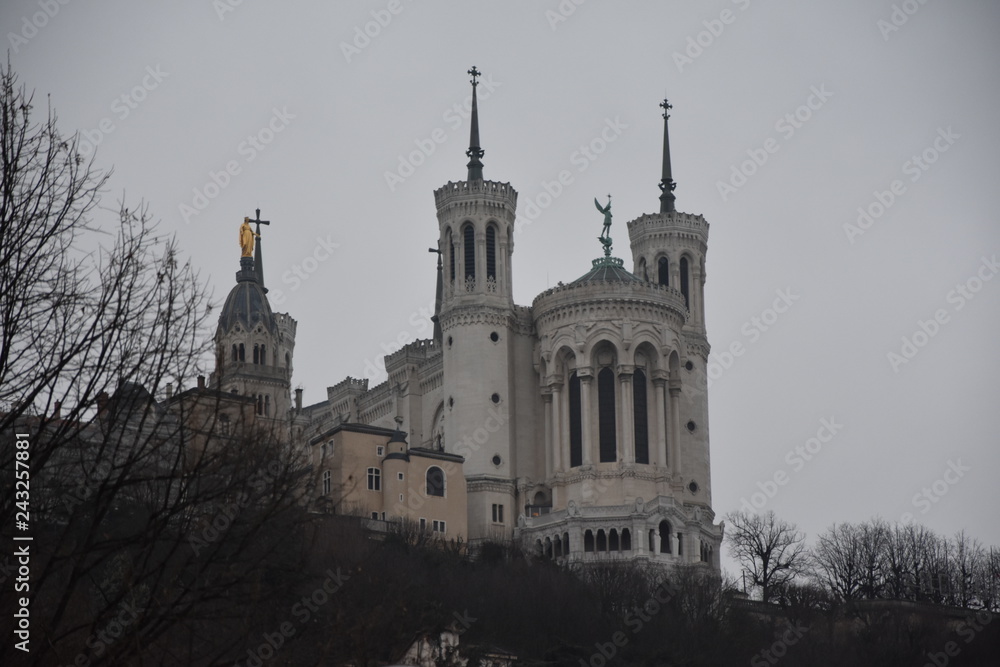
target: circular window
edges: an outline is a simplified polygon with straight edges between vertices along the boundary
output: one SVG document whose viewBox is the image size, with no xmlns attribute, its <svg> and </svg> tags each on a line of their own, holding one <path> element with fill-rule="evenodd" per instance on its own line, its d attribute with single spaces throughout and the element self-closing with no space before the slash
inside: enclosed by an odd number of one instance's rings
<svg viewBox="0 0 1000 667">
<path fill-rule="evenodd" d="M 491 332 L 490 336 L 490 340 L 495 343 L 499 341 L 499 337 L 498 333 L 494 331 L 495 332 Z"/>
<path fill-rule="evenodd" d="M 692 494 L 696 494 L 699 490 L 699 486 L 696 481 L 691 481 L 688 487 L 690 491 Z"/>
<path fill-rule="evenodd" d="M 685 365 L 686 370 L 691 371 L 694 369 L 694 365 L 691 361 L 687 361 Z"/>
<path fill-rule="evenodd" d="M 695 431 L 697 427 L 696 423 L 693 421 L 688 421 L 686 425 L 687 429 L 691 432 Z"/>
<path fill-rule="evenodd" d="M 498 404 L 500 401 L 500 395 L 497 393 L 493 393 L 491 397 L 491 399 L 494 404 Z"/>
<path fill-rule="evenodd" d="M 498 455 L 500 454 L 496 454 L 491 458 L 492 463 L 496 466 L 500 466 L 502 462 L 502 458 Z"/>
</svg>

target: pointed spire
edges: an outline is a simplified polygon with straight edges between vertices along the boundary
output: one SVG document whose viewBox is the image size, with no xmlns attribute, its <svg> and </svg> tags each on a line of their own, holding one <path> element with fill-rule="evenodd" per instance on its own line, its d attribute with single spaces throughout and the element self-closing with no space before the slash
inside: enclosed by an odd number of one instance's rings
<svg viewBox="0 0 1000 667">
<path fill-rule="evenodd" d="M 673 107 L 665 98 L 659 106 L 663 109 L 664 127 L 662 177 L 659 186 L 661 193 L 659 198 L 661 203 L 660 212 L 667 213 L 675 211 L 675 197 L 672 191 L 676 188 L 676 184 L 672 178 L 669 142 L 669 134 L 668 127 L 669 111 Z"/>
<path fill-rule="evenodd" d="M 470 132 L 470 146 L 466 153 L 470 160 L 468 164 L 468 181 L 483 180 L 483 165 L 481 161 L 485 151 L 480 146 L 478 117 L 477 88 L 478 84 L 477 79 L 481 74 L 474 65 L 467 73 L 471 75 L 472 93 L 471 127 Z"/>
<path fill-rule="evenodd" d="M 246 218 L 247 221 L 256 225 L 256 239 L 254 253 L 254 268 L 256 280 L 266 294 L 268 290 L 265 286 L 263 272 L 262 252 L 260 230 L 260 224 L 270 225 L 270 221 L 260 219 L 260 210 L 258 207 L 255 211 L 256 217 L 253 219 Z"/>
<path fill-rule="evenodd" d="M 436 345 L 442 345 L 442 332 L 440 324 L 440 317 L 443 294 L 443 269 L 442 254 L 439 241 L 439 248 L 428 248 L 429 252 L 437 253 L 437 277 L 435 297 L 435 305 L 434 314 L 431 318 L 433 325 L 433 340 Z"/>
</svg>

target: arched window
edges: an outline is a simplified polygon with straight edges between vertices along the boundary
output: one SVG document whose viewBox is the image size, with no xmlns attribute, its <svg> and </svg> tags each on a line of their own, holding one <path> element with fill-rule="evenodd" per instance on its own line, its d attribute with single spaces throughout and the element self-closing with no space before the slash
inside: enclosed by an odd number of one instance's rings
<svg viewBox="0 0 1000 667">
<path fill-rule="evenodd" d="M 547 537 L 546 536 L 544 544 L 544 557 L 550 560 L 553 556 L 553 547 L 551 538 Z"/>
<path fill-rule="evenodd" d="M 662 553 L 671 553 L 671 545 L 670 543 L 671 527 L 668 521 L 660 521 L 659 528 L 660 545 L 659 552 Z"/>
<path fill-rule="evenodd" d="M 428 496 L 444 497 L 445 493 L 445 475 L 443 471 L 440 467 L 432 466 L 426 471 L 426 492 Z"/>
<path fill-rule="evenodd" d="M 269 416 L 270 408 L 270 397 L 269 395 L 265 395 L 264 400 L 264 414 L 265 416 Z"/>
<path fill-rule="evenodd" d="M 569 556 L 570 548 L 569 540 L 569 536 L 568 532 L 565 532 L 562 537 L 562 551 L 564 556 Z"/>
<path fill-rule="evenodd" d="M 635 441 L 635 454 L 636 462 L 642 464 L 649 464 L 647 392 L 647 383 L 644 369 L 636 369 L 632 377 L 633 390 L 634 431 Z"/>
<path fill-rule="evenodd" d="M 239 355 L 238 348 L 236 344 L 232 344 L 232 361 L 234 362 L 238 361 L 239 357 Z"/>
<path fill-rule="evenodd" d="M 258 344 L 255 344 L 253 351 L 253 364 L 259 364 L 260 360 L 260 349 Z"/>
<path fill-rule="evenodd" d="M 678 549 L 677 555 L 683 557 L 684 552 L 683 539 L 683 535 L 680 531 L 677 533 Z"/>
<path fill-rule="evenodd" d="M 575 371 L 570 375 L 568 392 L 569 408 L 570 463 L 570 467 L 582 466 L 582 424 L 580 379 Z"/>
<path fill-rule="evenodd" d="M 680 288 L 685 300 L 685 305 L 690 308 L 689 297 L 689 264 L 686 257 L 682 257 L 680 261 Z"/>
<path fill-rule="evenodd" d="M 492 226 L 487 227 L 486 238 L 486 253 L 487 267 L 486 274 L 487 280 L 491 279 L 496 280 L 496 228 Z"/>
<path fill-rule="evenodd" d="M 261 415 L 263 414 L 263 395 L 258 395 L 257 397 L 256 414 Z"/>
<path fill-rule="evenodd" d="M 452 232 L 449 228 L 446 233 L 446 238 L 445 247 L 448 254 L 449 276 L 450 281 L 454 282 L 456 273 L 455 264 L 455 249 L 452 236 Z"/>
<path fill-rule="evenodd" d="M 286 369 L 290 368 L 290 353 L 286 352 L 285 357 L 285 361 Z"/>
<path fill-rule="evenodd" d="M 608 367 L 604 367 L 598 374 L 598 405 L 599 427 L 599 444 L 600 462 L 615 462 L 617 458 L 616 447 L 615 386 L 615 378 L 614 371 Z"/>
<path fill-rule="evenodd" d="M 631 534 L 629 528 L 623 528 L 621 535 L 621 551 L 631 551 L 632 548 L 631 543 Z"/>
<path fill-rule="evenodd" d="M 669 263 L 667 257 L 660 257 L 658 261 L 658 284 L 666 286 L 669 285 Z"/>
<path fill-rule="evenodd" d="M 244 363 L 245 359 L 245 348 L 243 343 L 239 343 L 239 361 Z"/>
<path fill-rule="evenodd" d="M 559 558 L 563 556 L 562 548 L 562 543 L 560 538 L 557 535 L 553 543 L 554 553 L 554 557 Z"/>
<path fill-rule="evenodd" d="M 260 348 L 260 364 L 262 365 L 266 365 L 266 346 L 262 344 Z"/>
<path fill-rule="evenodd" d="M 620 551 L 620 546 L 619 537 L 618 533 L 616 529 L 611 529 L 609 533 L 609 551 Z"/>
<path fill-rule="evenodd" d="M 330 470 L 326 470 L 323 474 L 322 483 L 324 496 L 329 496 L 331 492 L 332 486 L 332 475 Z"/>
<path fill-rule="evenodd" d="M 373 467 L 369 467 L 367 470 L 367 486 L 368 490 L 379 491 L 381 490 L 381 472 L 379 468 Z"/>
<path fill-rule="evenodd" d="M 587 529 L 585 533 L 584 538 L 584 552 L 594 552 L 594 536 L 591 530 Z"/>
<path fill-rule="evenodd" d="M 475 235 L 473 226 L 470 224 L 463 229 L 464 253 L 464 261 L 465 275 L 466 279 L 472 278 L 474 282 L 476 273 L 475 266 Z"/>
<path fill-rule="evenodd" d="M 607 551 L 607 537 L 605 532 L 602 528 L 597 531 L 596 542 L 596 550 L 599 552 L 603 552 Z"/>
</svg>

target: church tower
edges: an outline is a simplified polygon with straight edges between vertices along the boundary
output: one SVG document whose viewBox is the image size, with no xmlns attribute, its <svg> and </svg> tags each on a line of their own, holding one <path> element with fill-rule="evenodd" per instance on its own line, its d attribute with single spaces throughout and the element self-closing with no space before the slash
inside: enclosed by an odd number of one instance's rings
<svg viewBox="0 0 1000 667">
<path fill-rule="evenodd" d="M 517 454 L 514 447 L 515 419 L 515 357 L 525 345 L 530 355 L 530 340 L 519 342 L 519 318 L 512 299 L 511 260 L 517 192 L 508 184 L 484 179 L 479 135 L 477 82 L 480 72 L 474 67 L 468 72 L 472 77 L 472 102 L 468 172 L 465 181 L 450 182 L 434 192 L 438 220 L 443 286 L 437 318 L 443 349 L 443 412 L 445 450 L 465 457 L 464 469 L 468 486 L 468 528 L 470 541 L 510 538 L 515 513 Z"/>
<path fill-rule="evenodd" d="M 671 471 L 682 479 L 686 487 L 702 489 L 701 499 L 707 506 L 711 505 L 707 394 L 707 366 L 709 350 L 705 325 L 704 306 L 705 263 L 709 226 L 701 215 L 683 213 L 676 210 L 674 190 L 677 186 L 672 177 L 668 122 L 672 105 L 665 99 L 660 105 L 664 122 L 660 207 L 659 213 L 643 215 L 627 223 L 636 275 L 658 285 L 672 287 L 683 295 L 687 316 L 681 331 L 683 350 L 678 358 L 672 359 L 668 383 L 672 408 L 668 417 L 673 445 L 668 453 Z"/>
<path fill-rule="evenodd" d="M 222 309 L 215 337 L 216 367 L 210 379 L 211 386 L 218 390 L 252 397 L 255 401 L 256 420 L 274 424 L 281 438 L 286 438 L 292 403 L 290 392 L 296 321 L 286 314 L 272 312 L 264 284 L 262 254 L 259 231 L 260 225 L 270 223 L 261 219 L 257 208 L 255 221 L 246 218 L 240 232 L 240 243 L 244 251 L 236 277 L 237 282 L 230 292 Z M 252 232 L 250 222 L 257 224 L 257 232 Z"/>
</svg>

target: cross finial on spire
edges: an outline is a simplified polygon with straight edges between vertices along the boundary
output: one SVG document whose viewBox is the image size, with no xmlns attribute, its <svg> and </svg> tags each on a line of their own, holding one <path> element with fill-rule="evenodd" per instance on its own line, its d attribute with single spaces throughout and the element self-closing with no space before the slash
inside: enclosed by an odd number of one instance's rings
<svg viewBox="0 0 1000 667">
<path fill-rule="evenodd" d="M 675 212 L 675 197 L 673 192 L 677 185 L 672 178 L 670 154 L 668 124 L 669 112 L 673 107 L 665 97 L 659 105 L 663 110 L 664 129 L 662 173 L 659 187 L 661 191 L 660 200 L 661 203 L 660 212 L 663 213 Z"/>
<path fill-rule="evenodd" d="M 477 78 L 482 75 L 474 65 L 467 73 L 472 76 L 471 82 L 473 87 L 472 96 L 471 122 L 470 133 L 470 146 L 466 153 L 470 160 L 468 164 L 468 181 L 483 180 L 483 166 L 481 159 L 485 152 L 480 146 L 478 116 L 478 106 L 476 90 L 478 85 Z"/>
<path fill-rule="evenodd" d="M 663 116 L 664 120 L 669 118 L 669 112 L 673 107 L 666 98 L 658 105 L 664 109 Z"/>
</svg>

